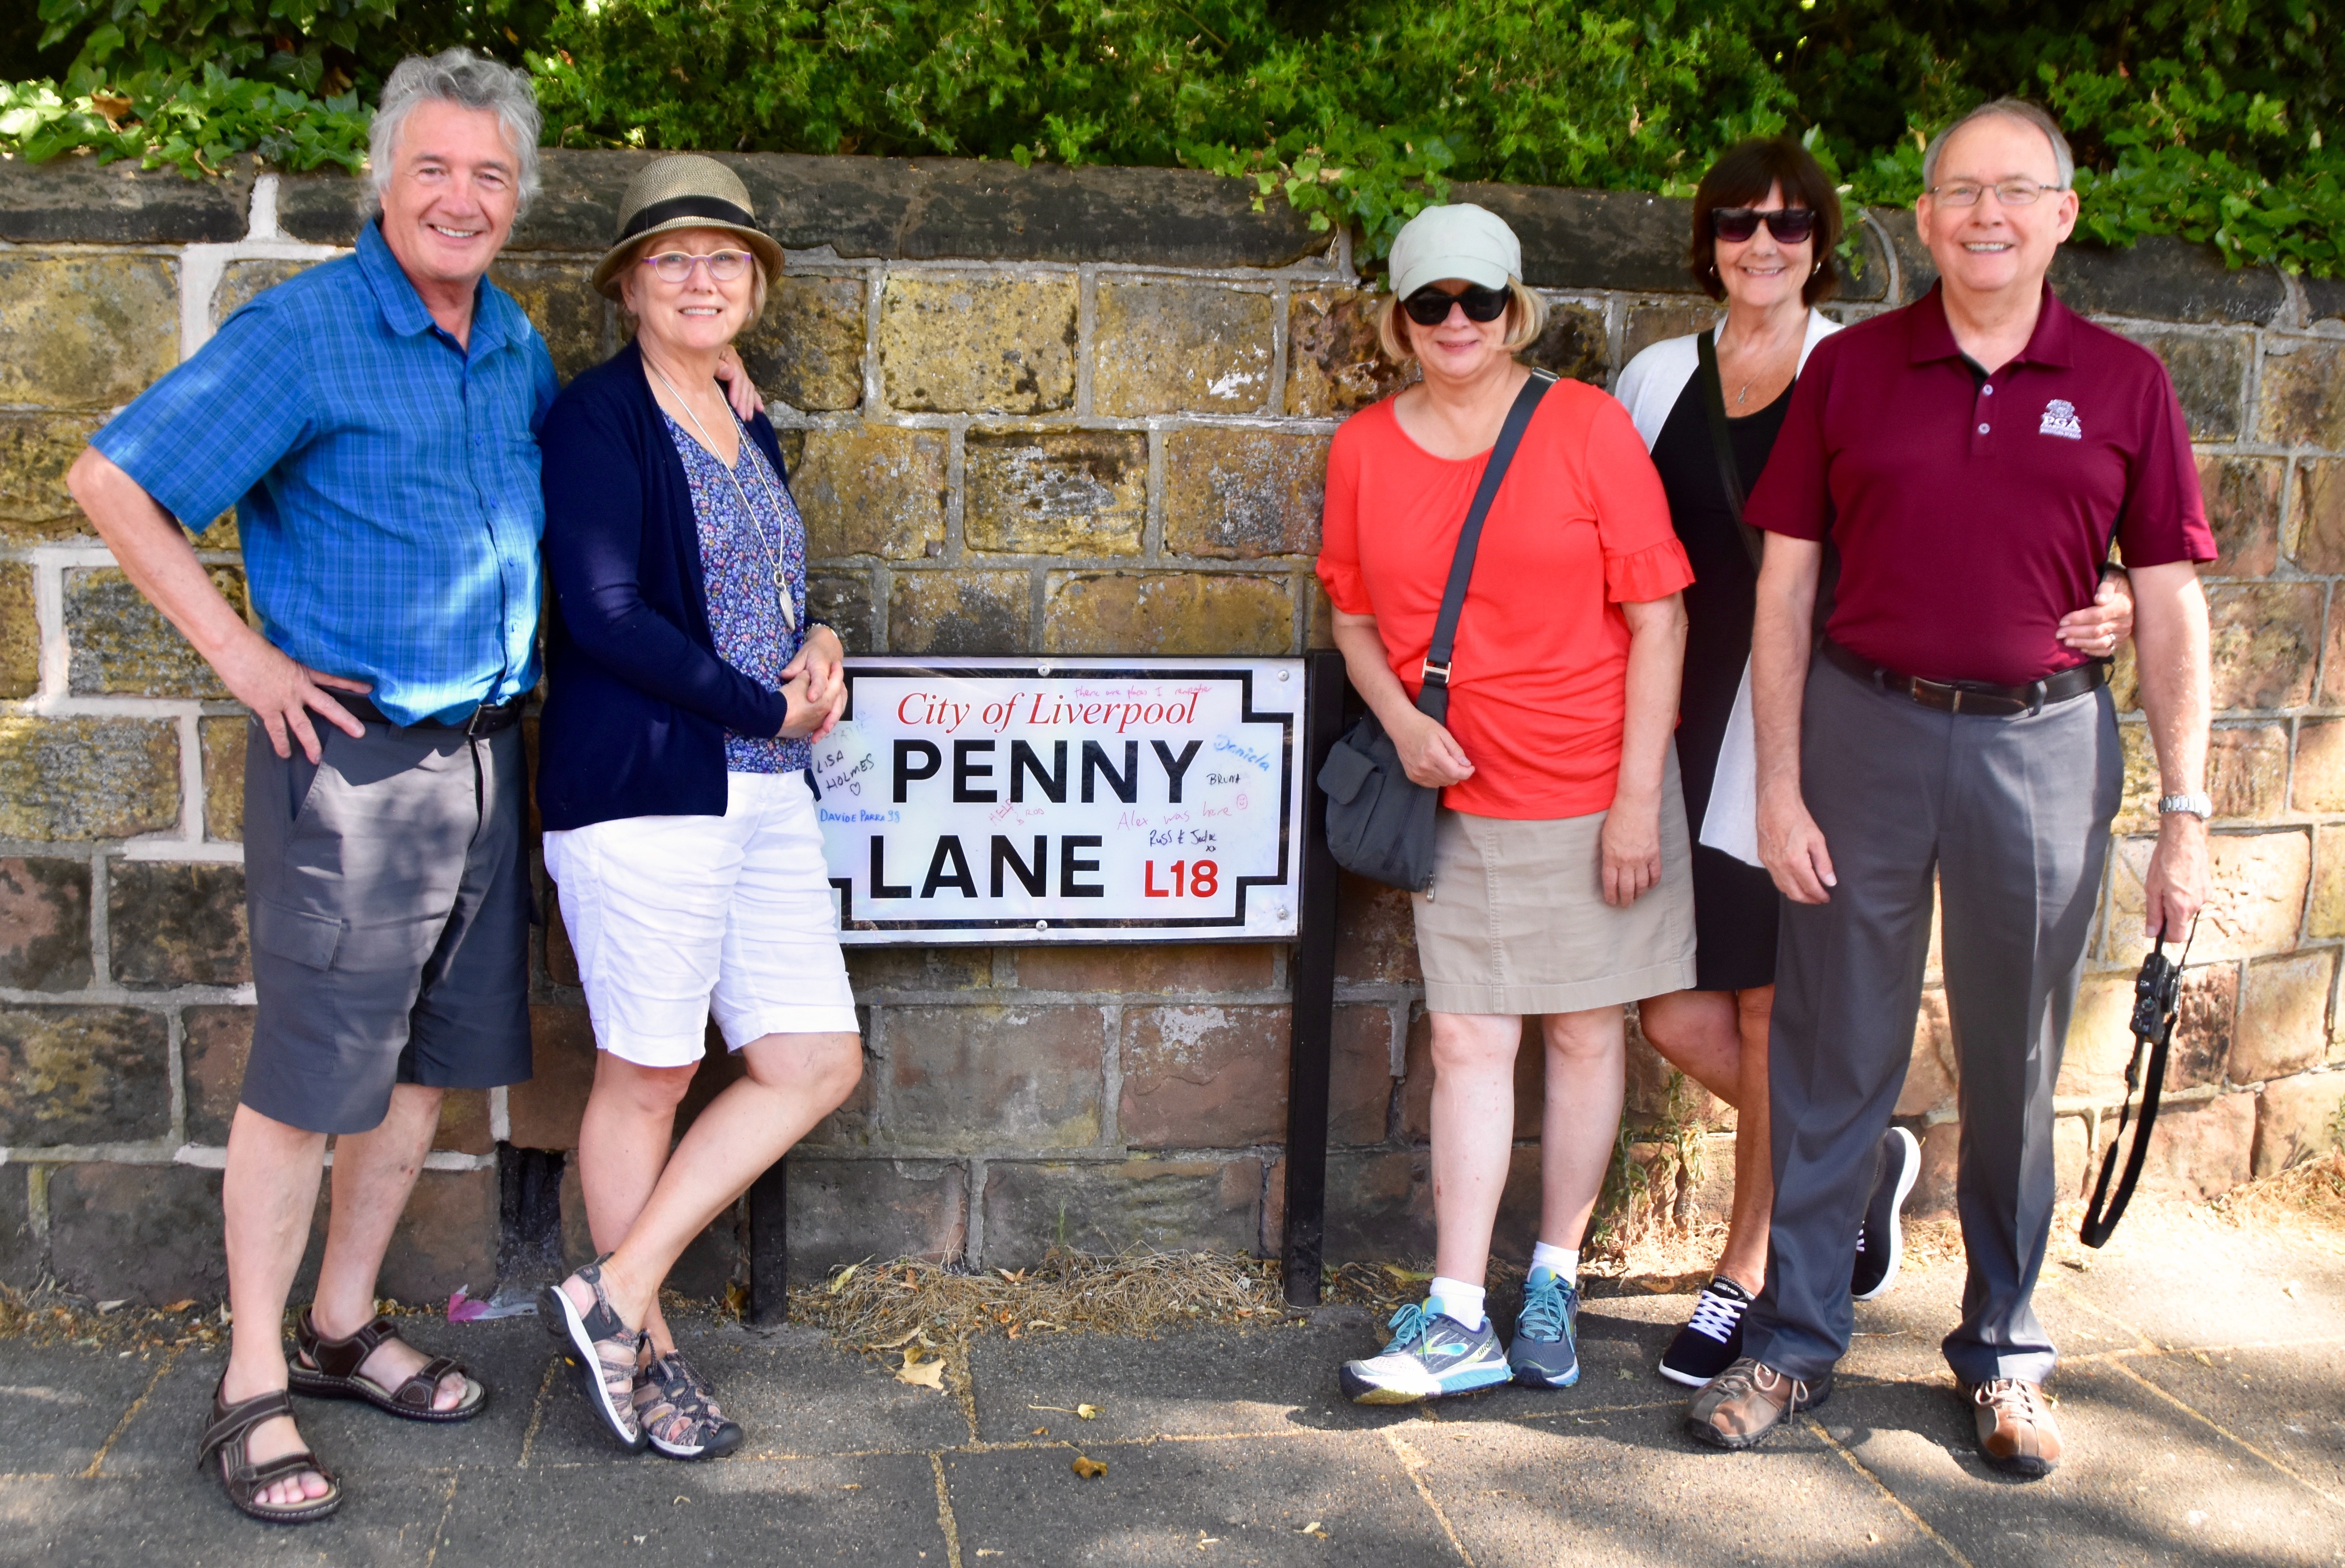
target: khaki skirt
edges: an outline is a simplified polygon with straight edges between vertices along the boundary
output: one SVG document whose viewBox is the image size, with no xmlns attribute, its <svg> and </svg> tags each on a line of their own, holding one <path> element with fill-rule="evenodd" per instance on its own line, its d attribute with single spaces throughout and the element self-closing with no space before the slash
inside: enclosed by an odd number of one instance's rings
<svg viewBox="0 0 2345 1568">
<path fill-rule="evenodd" d="M 1438 814 L 1433 884 L 1412 899 L 1428 1011 L 1463 1014 L 1539 1015 L 1581 1011 L 1688 988 L 1695 984 L 1695 933 L 1690 835 L 1673 746 L 1667 761 L 1660 817 L 1661 878 L 1625 909 L 1609 906 L 1603 897 L 1599 836 L 1608 814 L 1530 821 L 1476 816 L 1444 809 Z"/>
</svg>

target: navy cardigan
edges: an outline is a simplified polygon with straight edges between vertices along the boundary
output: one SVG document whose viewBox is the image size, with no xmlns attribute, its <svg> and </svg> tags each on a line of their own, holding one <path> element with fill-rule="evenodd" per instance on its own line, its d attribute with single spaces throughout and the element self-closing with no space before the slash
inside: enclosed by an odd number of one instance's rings
<svg viewBox="0 0 2345 1568">
<path fill-rule="evenodd" d="M 536 788 L 543 827 L 562 831 L 612 819 L 651 814 L 722 815 L 728 803 L 724 734 L 776 735 L 787 719 L 787 700 L 719 659 L 706 612 L 697 525 L 684 467 L 645 375 L 639 350 L 631 343 L 602 365 L 577 377 L 553 404 L 541 431 L 545 521 L 548 695 L 543 713 Z M 747 428 L 778 476 L 786 472 L 772 425 L 760 411 Z"/>
</svg>

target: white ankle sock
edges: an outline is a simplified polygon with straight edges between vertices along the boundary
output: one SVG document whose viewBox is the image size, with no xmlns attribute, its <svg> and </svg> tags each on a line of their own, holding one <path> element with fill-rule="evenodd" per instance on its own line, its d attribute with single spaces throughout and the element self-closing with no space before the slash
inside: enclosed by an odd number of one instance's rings
<svg viewBox="0 0 2345 1568">
<path fill-rule="evenodd" d="M 1540 1242 L 1536 1244 L 1530 1265 L 1532 1269 L 1547 1268 L 1557 1280 L 1566 1287 L 1576 1288 L 1578 1265 L 1580 1255 L 1579 1249 L 1566 1249 Z"/>
<path fill-rule="evenodd" d="M 1436 1277 L 1431 1282 L 1428 1292 L 1433 1310 L 1469 1330 L 1478 1330 L 1484 1323 L 1485 1289 L 1444 1277 Z"/>
</svg>

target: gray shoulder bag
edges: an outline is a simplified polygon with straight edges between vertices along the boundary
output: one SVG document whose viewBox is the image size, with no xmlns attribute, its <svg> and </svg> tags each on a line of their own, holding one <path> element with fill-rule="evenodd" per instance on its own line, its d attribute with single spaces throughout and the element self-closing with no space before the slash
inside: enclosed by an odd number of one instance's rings
<svg viewBox="0 0 2345 1568">
<path fill-rule="evenodd" d="M 1392 740 L 1372 712 L 1334 745 L 1315 781 L 1327 796 L 1326 828 L 1330 851 L 1339 865 L 1373 880 L 1416 893 L 1429 888 L 1433 875 L 1436 814 L 1441 792 L 1408 780 Z M 1437 723 L 1446 723 L 1450 670 L 1457 626 L 1470 578 L 1484 522 L 1533 412 L 1556 376 L 1534 369 L 1510 409 L 1460 531 L 1415 706 Z"/>
</svg>

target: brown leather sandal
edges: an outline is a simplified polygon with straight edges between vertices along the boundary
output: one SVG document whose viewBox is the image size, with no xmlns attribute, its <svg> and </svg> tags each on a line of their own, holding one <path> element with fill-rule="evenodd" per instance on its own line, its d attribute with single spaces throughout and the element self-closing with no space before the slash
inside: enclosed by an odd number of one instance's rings
<svg viewBox="0 0 2345 1568">
<path fill-rule="evenodd" d="M 286 1391 L 272 1391 L 232 1405 L 226 1405 L 217 1386 L 210 1423 L 199 1442 L 196 1463 L 200 1469 L 218 1455 L 222 1486 L 232 1504 L 251 1518 L 271 1523 L 301 1523 L 321 1519 L 337 1511 L 344 1497 L 339 1480 L 305 1448 L 256 1465 L 249 1454 L 249 1435 L 257 1426 L 278 1417 L 292 1417 L 294 1411 Z M 323 1496 L 290 1504 L 273 1504 L 259 1501 L 259 1493 L 270 1486 L 312 1471 L 325 1479 L 329 1489 Z"/>
<path fill-rule="evenodd" d="M 393 1391 L 360 1375 L 360 1369 L 377 1348 L 388 1340 L 403 1340 L 392 1320 L 381 1316 L 344 1340 L 327 1340 L 317 1333 L 310 1310 L 305 1309 L 299 1320 L 296 1338 L 297 1356 L 289 1368 L 291 1389 L 309 1397 L 360 1400 L 402 1419 L 438 1423 L 463 1421 L 480 1413 L 486 1402 L 486 1388 L 468 1376 L 462 1363 L 445 1356 L 433 1357 Z M 433 1408 L 439 1383 L 450 1374 L 464 1375 L 466 1395 L 454 1408 L 444 1411 Z"/>
</svg>

